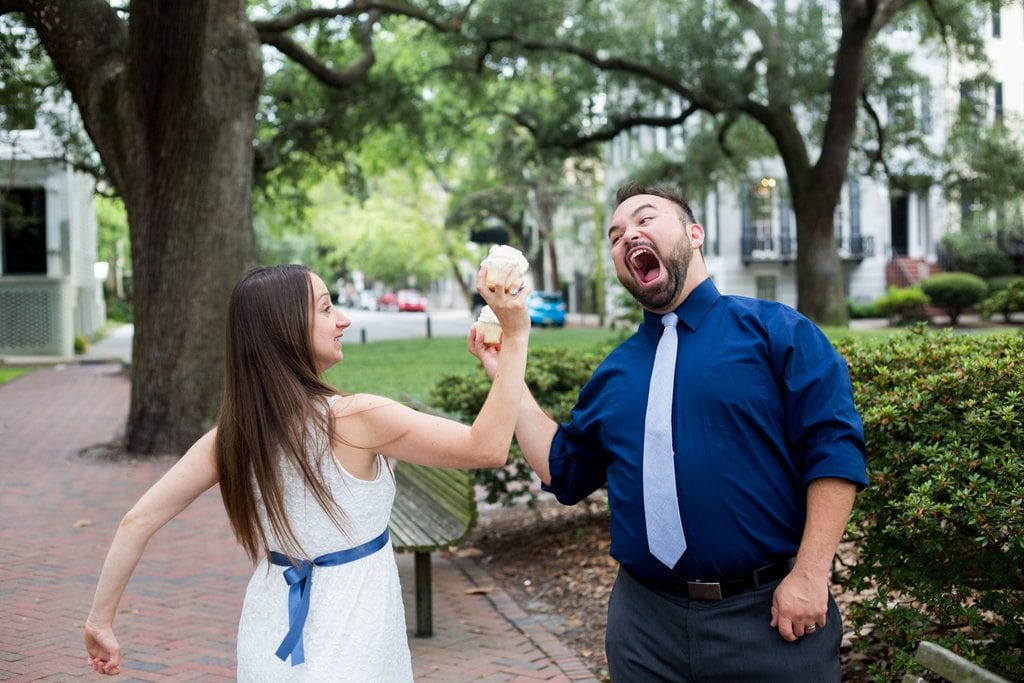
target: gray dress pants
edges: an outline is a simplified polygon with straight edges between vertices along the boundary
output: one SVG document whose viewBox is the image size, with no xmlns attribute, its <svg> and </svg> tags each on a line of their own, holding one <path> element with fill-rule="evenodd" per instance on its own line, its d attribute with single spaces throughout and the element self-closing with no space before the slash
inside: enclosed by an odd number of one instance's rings
<svg viewBox="0 0 1024 683">
<path fill-rule="evenodd" d="M 785 641 L 770 624 L 772 595 L 779 581 L 718 601 L 699 601 L 660 591 L 640 582 L 621 567 L 609 601 L 606 647 L 612 683 L 634 683 L 714 681 L 728 683 L 745 681 L 761 683 L 772 681 L 837 682 L 841 680 L 839 650 L 843 631 L 839 609 L 830 595 L 825 627 L 792 643 Z"/>
</svg>

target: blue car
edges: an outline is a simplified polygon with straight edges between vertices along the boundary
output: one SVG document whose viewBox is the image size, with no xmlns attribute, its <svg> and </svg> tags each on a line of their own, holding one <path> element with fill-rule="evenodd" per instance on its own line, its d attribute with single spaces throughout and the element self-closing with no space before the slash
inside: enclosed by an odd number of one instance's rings
<svg viewBox="0 0 1024 683">
<path fill-rule="evenodd" d="M 534 291 L 529 294 L 527 303 L 531 324 L 539 326 L 545 326 L 550 325 L 558 327 L 564 326 L 565 322 L 566 307 L 561 293 L 556 292 Z"/>
</svg>

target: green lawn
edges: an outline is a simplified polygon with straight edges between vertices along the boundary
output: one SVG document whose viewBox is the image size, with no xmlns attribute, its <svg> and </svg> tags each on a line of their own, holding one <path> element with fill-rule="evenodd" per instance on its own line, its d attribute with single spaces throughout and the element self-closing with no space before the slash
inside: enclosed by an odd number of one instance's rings
<svg viewBox="0 0 1024 683">
<path fill-rule="evenodd" d="M 404 394 L 426 402 L 431 390 L 442 376 L 452 374 L 464 374 L 477 371 L 480 362 L 467 351 L 465 339 L 460 337 L 440 338 L 371 342 L 366 344 L 350 343 L 343 344 L 343 361 L 326 373 L 326 380 L 346 393 L 367 392 L 398 399 Z M 621 337 L 621 333 L 604 330 L 576 328 L 536 329 L 531 332 L 530 344 L 532 349 L 554 346 L 564 346 L 581 350 L 590 350 L 604 341 Z"/>
<path fill-rule="evenodd" d="M 0 367 L 0 385 L 28 371 L 28 368 L 10 367 Z"/>
<path fill-rule="evenodd" d="M 367 392 L 399 399 L 405 394 L 422 401 L 428 401 L 430 392 L 440 378 L 444 375 L 477 372 L 478 361 L 467 352 L 464 337 L 371 342 L 366 344 L 348 342 L 343 345 L 344 360 L 327 373 L 326 380 L 346 393 Z M 564 346 L 582 351 L 591 350 L 605 342 L 622 337 L 623 333 L 602 329 L 581 328 L 533 329 L 530 344 L 532 349 L 554 346 Z M 823 328 L 826 335 L 832 340 L 852 336 L 878 342 L 906 332 L 906 328 L 887 328 L 859 331 L 843 328 Z M 965 330 L 970 333 L 1014 333 L 1013 327 L 1000 330 L 977 329 Z"/>
</svg>

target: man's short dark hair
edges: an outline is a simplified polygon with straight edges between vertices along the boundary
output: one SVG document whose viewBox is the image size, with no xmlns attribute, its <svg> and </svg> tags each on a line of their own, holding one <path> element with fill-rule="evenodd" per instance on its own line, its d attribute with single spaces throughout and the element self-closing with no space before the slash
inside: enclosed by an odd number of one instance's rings
<svg viewBox="0 0 1024 683">
<path fill-rule="evenodd" d="M 646 185 L 635 182 L 629 182 L 618 189 L 616 193 L 616 207 L 631 197 L 639 195 L 653 195 L 670 201 L 679 206 L 686 221 L 691 224 L 697 223 L 689 205 L 679 193 L 665 186 L 659 185 Z"/>
</svg>

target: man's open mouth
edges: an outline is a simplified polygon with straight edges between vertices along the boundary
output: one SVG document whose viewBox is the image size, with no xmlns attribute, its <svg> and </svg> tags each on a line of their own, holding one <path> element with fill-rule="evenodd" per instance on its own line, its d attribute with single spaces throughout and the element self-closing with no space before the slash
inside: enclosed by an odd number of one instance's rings
<svg viewBox="0 0 1024 683">
<path fill-rule="evenodd" d="M 642 284 L 647 285 L 657 280 L 662 272 L 661 262 L 657 256 L 649 247 L 639 246 L 629 252 L 626 257 L 627 263 L 637 279 Z"/>
</svg>

